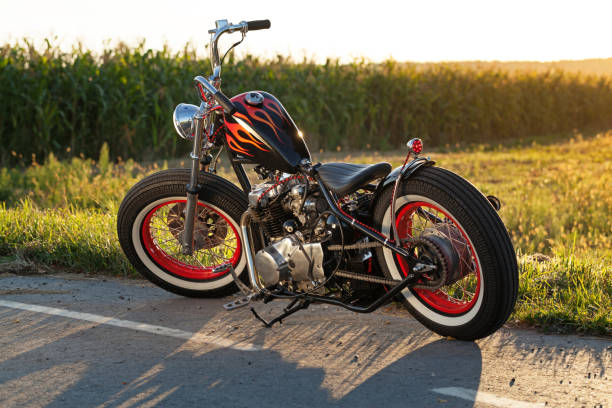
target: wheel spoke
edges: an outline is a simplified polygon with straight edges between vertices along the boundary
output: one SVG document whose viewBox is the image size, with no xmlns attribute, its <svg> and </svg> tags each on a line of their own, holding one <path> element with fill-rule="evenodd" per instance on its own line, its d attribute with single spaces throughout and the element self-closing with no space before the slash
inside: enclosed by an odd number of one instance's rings
<svg viewBox="0 0 612 408">
<path fill-rule="evenodd" d="M 168 226 L 164 227 L 166 228 L 156 227 L 148 227 L 150 228 L 158 231 L 167 232 L 171 232 L 175 231 L 178 232 L 182 232 L 183 229 L 181 228 L 172 228 Z"/>
<path fill-rule="evenodd" d="M 225 245 L 224 246 L 233 250 L 234 250 L 238 247 L 232 246 L 231 246 L 225 243 L 226 242 L 221 242 L 221 245 Z"/>
<path fill-rule="evenodd" d="M 158 240 L 154 238 L 154 242 L 159 246 L 161 244 L 165 244 L 166 242 L 173 241 L 179 241 L 174 237 L 170 237 L 172 238 L 165 239 L 161 241 L 158 241 Z"/>
<path fill-rule="evenodd" d="M 192 259 L 196 259 L 195 260 L 202 268 L 206 268 L 200 261 L 196 255 L 195 257 L 195 253 L 192 257 L 194 258 Z"/>
</svg>

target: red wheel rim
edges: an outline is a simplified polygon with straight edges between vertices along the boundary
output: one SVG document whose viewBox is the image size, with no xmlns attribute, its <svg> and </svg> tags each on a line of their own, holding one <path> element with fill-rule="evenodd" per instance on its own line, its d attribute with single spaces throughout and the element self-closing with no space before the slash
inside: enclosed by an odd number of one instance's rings
<svg viewBox="0 0 612 408">
<path fill-rule="evenodd" d="M 143 246 L 150 257 L 162 268 L 172 274 L 188 280 L 212 280 L 228 273 L 229 269 L 214 272 L 217 267 L 229 263 L 234 267 L 239 263 L 241 255 L 241 241 L 237 230 L 227 216 L 210 206 L 199 202 L 196 211 L 197 218 L 208 218 L 201 222 L 197 221 L 194 235 L 199 234 L 205 239 L 209 239 L 208 247 L 195 250 L 193 255 L 189 256 L 180 254 L 180 244 L 177 238 L 180 228 L 171 227 L 170 217 L 171 211 L 175 213 L 172 222 L 176 223 L 182 221 L 175 215 L 181 212 L 176 210 L 175 206 L 185 205 L 186 200 L 172 200 L 157 205 L 147 213 L 141 228 Z M 214 236 L 215 231 L 225 231 L 225 236 Z"/>
<path fill-rule="evenodd" d="M 468 250 L 472 265 L 463 265 L 469 269 L 469 273 L 462 275 L 462 278 L 450 285 L 444 286 L 436 290 L 418 289 L 411 289 L 415 296 L 429 307 L 438 312 L 449 315 L 457 315 L 466 313 L 473 307 L 479 297 L 481 286 L 481 274 L 479 262 L 476 258 L 474 249 L 463 228 L 447 212 L 432 204 L 418 201 L 409 203 L 402 207 L 396 218 L 396 227 L 400 238 L 417 237 L 426 229 L 435 228 L 437 232 L 442 232 L 450 225 L 460 232 L 463 238 L 462 242 L 450 237 L 450 233 L 444 234 L 452 244 L 454 249 L 462 251 Z M 419 207 L 445 221 L 445 223 L 435 224 L 430 220 L 424 222 L 422 217 L 417 214 Z M 395 257 L 402 274 L 406 276 L 410 266 L 403 258 L 396 254 Z M 460 262 L 466 263 L 464 258 L 460 256 Z M 435 225 L 444 225 L 444 228 L 436 228 Z M 459 248 L 459 245 L 464 245 L 468 248 Z"/>
</svg>

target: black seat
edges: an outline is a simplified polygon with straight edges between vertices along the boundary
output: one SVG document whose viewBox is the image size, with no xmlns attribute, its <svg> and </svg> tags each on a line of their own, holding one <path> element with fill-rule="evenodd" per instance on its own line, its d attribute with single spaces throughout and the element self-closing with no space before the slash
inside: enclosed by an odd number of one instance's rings
<svg viewBox="0 0 612 408">
<path fill-rule="evenodd" d="M 323 182 L 328 189 L 338 195 L 343 196 L 352 192 L 363 186 L 373 180 L 384 177 L 391 171 L 391 164 L 384 162 L 370 165 L 364 164 L 338 163 L 326 163 L 319 166 L 317 170 L 320 177 Z"/>
</svg>

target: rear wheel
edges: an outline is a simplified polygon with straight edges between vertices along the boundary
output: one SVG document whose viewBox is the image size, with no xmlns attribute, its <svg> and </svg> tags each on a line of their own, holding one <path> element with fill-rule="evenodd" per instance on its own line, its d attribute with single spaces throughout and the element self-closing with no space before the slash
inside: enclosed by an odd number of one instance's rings
<svg viewBox="0 0 612 408">
<path fill-rule="evenodd" d="M 182 255 L 180 244 L 184 228 L 184 210 L 186 206 L 186 185 L 189 180 L 189 171 L 185 169 L 174 169 L 156 173 L 140 181 L 127 194 L 120 207 L 118 217 L 118 234 L 122 249 L 133 266 L 145 277 L 162 288 L 181 295 L 196 297 L 215 297 L 227 295 L 237 290 L 229 269 L 219 267 L 230 263 L 239 277 L 245 268 L 246 261 L 239 231 L 239 220 L 247 205 L 245 194 L 226 180 L 208 173 L 200 173 L 198 182 L 203 186 L 197 204 L 194 237 L 194 254 Z"/>
<path fill-rule="evenodd" d="M 471 340 L 487 336 L 499 328 L 506 321 L 514 306 L 518 285 L 518 275 L 515 252 L 503 223 L 489 202 L 473 185 L 450 171 L 433 167 L 425 167 L 400 184 L 396 202 L 396 224 L 400 241 L 425 263 L 435 264 L 442 273 L 437 276 L 435 272 L 424 275 L 417 287 L 403 290 L 401 296 L 403 302 L 409 311 L 423 324 L 439 334 L 467 340 Z M 388 249 L 378 248 L 377 257 L 382 270 L 389 277 L 402 280 L 410 270 L 409 262 Z M 374 213 L 374 221 L 383 234 L 392 236 L 390 205 L 392 189 L 388 188 L 378 199 Z"/>
</svg>

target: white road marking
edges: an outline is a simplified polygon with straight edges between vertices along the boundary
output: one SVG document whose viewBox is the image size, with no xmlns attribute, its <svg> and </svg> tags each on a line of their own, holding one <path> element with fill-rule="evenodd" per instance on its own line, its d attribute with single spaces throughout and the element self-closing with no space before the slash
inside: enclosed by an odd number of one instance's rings
<svg viewBox="0 0 612 408">
<path fill-rule="evenodd" d="M 227 339 L 219 337 L 209 336 L 177 329 L 143 323 L 87 313 L 77 312 L 69 310 L 4 300 L 0 300 L 0 305 L 8 308 L 17 309 L 86 321 L 145 332 L 169 337 L 205 343 L 217 346 L 243 351 L 254 351 L 261 350 L 261 347 L 253 344 L 237 342 Z"/>
<path fill-rule="evenodd" d="M 474 402 L 478 402 L 504 408 L 535 408 L 544 407 L 545 403 L 534 403 L 515 400 L 503 397 L 499 397 L 490 393 L 482 392 L 460 387 L 443 387 L 441 388 L 436 388 L 431 390 L 433 392 Z"/>
</svg>

